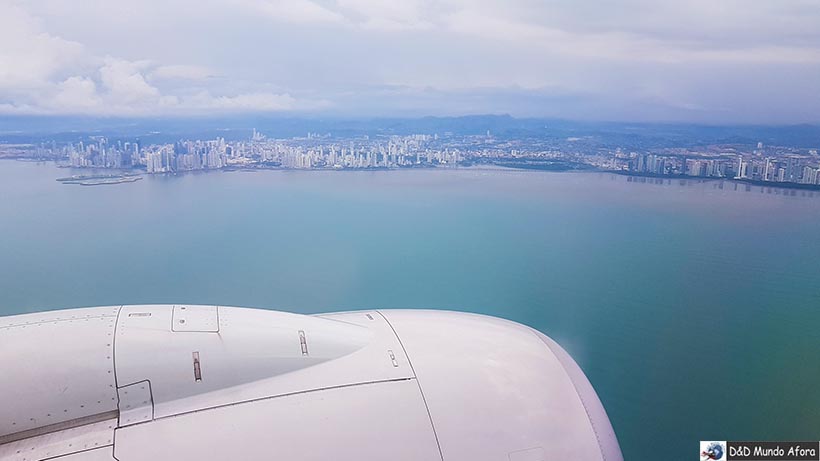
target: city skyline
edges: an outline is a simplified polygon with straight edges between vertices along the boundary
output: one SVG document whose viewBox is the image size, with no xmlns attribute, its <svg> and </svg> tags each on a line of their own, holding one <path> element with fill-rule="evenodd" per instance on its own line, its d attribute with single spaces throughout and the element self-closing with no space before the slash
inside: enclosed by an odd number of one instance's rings
<svg viewBox="0 0 820 461">
<path fill-rule="evenodd" d="M 108 175 L 77 175 L 59 179 L 69 184 L 89 180 L 86 185 L 132 182 L 141 174 L 172 174 L 208 170 L 294 169 L 299 170 L 388 170 L 412 168 L 451 168 L 485 166 L 552 171 L 604 171 L 638 176 L 723 179 L 754 183 L 820 189 L 820 155 L 817 148 L 799 148 L 764 144 L 761 140 L 752 146 L 741 144 L 716 144 L 688 147 L 609 148 L 586 142 L 583 137 L 569 137 L 564 139 L 494 136 L 489 129 L 482 135 L 459 135 L 451 132 L 403 135 L 378 135 L 334 136 L 330 133 L 309 132 L 302 136 L 287 138 L 270 138 L 253 128 L 248 138 L 228 140 L 219 136 L 203 139 L 184 138 L 174 142 L 147 143 L 135 138 L 110 139 L 103 135 L 88 136 L 78 142 L 45 142 L 25 144 L 0 144 L 0 158 L 50 160 L 66 167 L 115 170 L 123 173 Z"/>
</svg>

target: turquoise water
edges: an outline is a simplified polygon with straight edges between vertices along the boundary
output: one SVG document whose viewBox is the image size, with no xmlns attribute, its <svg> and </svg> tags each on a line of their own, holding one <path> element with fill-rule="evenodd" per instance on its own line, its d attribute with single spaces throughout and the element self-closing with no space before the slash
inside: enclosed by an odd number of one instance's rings
<svg viewBox="0 0 820 461">
<path fill-rule="evenodd" d="M 306 313 L 363 308 L 436 308 L 472 311 L 504 317 L 534 326 L 560 342 L 585 370 L 608 411 L 627 459 L 640 459 L 651 449 L 655 459 L 695 459 L 699 440 L 820 440 L 820 193 L 777 191 L 718 182 L 632 181 L 623 176 L 502 170 L 441 170 L 374 172 L 221 172 L 166 178 L 153 176 L 133 184 L 87 187 L 60 184 L 53 179 L 75 173 L 52 165 L 0 161 L 0 315 L 68 307 L 134 303 L 202 303 L 274 308 Z"/>
</svg>

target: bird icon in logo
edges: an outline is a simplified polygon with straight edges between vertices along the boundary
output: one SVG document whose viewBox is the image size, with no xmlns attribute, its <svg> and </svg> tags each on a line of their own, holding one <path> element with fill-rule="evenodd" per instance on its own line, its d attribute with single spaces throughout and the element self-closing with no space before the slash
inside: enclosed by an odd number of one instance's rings
<svg viewBox="0 0 820 461">
<path fill-rule="evenodd" d="M 722 443 L 716 442 L 711 442 L 701 453 L 701 461 L 714 460 L 719 460 L 723 459 L 724 451 L 724 447 Z"/>
</svg>

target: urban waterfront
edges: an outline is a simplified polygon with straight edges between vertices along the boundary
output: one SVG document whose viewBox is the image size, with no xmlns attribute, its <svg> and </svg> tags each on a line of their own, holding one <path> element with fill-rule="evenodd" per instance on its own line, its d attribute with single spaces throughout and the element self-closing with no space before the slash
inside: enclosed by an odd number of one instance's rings
<svg viewBox="0 0 820 461">
<path fill-rule="evenodd" d="M 820 191 L 820 156 L 817 149 L 787 145 L 766 145 L 759 141 L 754 145 L 744 142 L 692 143 L 692 139 L 662 142 L 640 138 L 625 140 L 616 134 L 562 137 L 542 133 L 525 136 L 493 135 L 489 129 L 483 134 L 455 134 L 451 132 L 403 135 L 391 134 L 363 134 L 334 137 L 330 133 L 272 139 L 254 129 L 231 132 L 233 139 L 181 139 L 171 143 L 145 143 L 136 136 L 113 140 L 101 135 L 77 135 L 79 142 L 58 142 L 42 135 L 23 137 L 27 142 L 14 144 L 4 143 L 0 134 L 0 159 L 54 160 L 64 167 L 115 170 L 128 175 L 143 174 L 177 174 L 195 171 L 279 169 L 308 170 L 381 170 L 497 166 L 550 171 L 604 171 L 649 177 L 730 179 L 745 183 Z M 242 131 L 251 131 L 248 139 L 241 136 Z"/>
<path fill-rule="evenodd" d="M 607 409 L 627 460 L 641 458 L 650 444 L 655 459 L 688 459 L 700 440 L 816 440 L 820 427 L 819 358 L 820 342 L 820 194 L 712 180 L 640 178 L 602 173 L 555 173 L 501 169 L 434 169 L 389 171 L 302 171 L 212 172 L 172 177 L 148 174 L 144 180 L 109 188 L 63 186 L 56 178 L 90 171 L 57 168 L 53 163 L 1 161 L 0 172 L 0 314 L 10 314 L 69 307 L 131 303 L 200 303 L 272 308 L 308 313 L 365 308 L 430 308 L 462 310 L 500 316 L 531 325 L 559 341 L 585 370 Z"/>
</svg>

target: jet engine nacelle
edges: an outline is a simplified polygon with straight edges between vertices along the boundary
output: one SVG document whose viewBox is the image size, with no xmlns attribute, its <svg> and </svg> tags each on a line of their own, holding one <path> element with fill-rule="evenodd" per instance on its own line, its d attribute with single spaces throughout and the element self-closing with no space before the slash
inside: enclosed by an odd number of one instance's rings
<svg viewBox="0 0 820 461">
<path fill-rule="evenodd" d="M 136 305 L 65 310 L 0 318 L 0 460 L 63 459 L 67 461 L 182 459 L 187 460 L 284 459 L 293 460 L 472 460 L 539 461 L 555 459 L 622 460 L 617 440 L 601 403 L 582 371 L 560 346 L 543 334 L 517 323 L 475 314 L 424 310 L 357 311 L 310 316 L 235 307 L 178 305 Z"/>
</svg>

